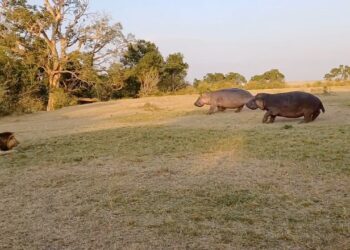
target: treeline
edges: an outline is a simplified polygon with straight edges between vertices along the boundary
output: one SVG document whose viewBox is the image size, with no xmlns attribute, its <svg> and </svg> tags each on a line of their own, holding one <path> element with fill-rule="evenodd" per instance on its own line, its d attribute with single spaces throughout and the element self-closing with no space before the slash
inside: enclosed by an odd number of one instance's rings
<svg viewBox="0 0 350 250">
<path fill-rule="evenodd" d="M 0 115 L 16 112 L 30 112 L 40 110 L 52 110 L 77 103 L 78 98 L 96 98 L 100 100 L 107 100 L 112 98 L 133 97 L 145 96 L 159 92 L 173 92 L 186 86 L 185 78 L 187 74 L 188 64 L 184 62 L 184 56 L 180 53 L 170 54 L 167 58 L 163 57 L 154 43 L 142 40 L 135 40 L 133 36 L 123 34 L 121 23 L 112 23 L 107 16 L 88 13 L 88 0 L 78 0 L 46 1 L 42 6 L 31 5 L 25 0 L 19 1 L 2 1 L 0 12 Z"/>
<path fill-rule="evenodd" d="M 202 79 L 194 79 L 193 88 L 189 87 L 187 89 L 187 93 L 199 93 L 210 90 L 215 90 L 225 88 L 235 87 L 247 89 L 268 89 L 279 88 L 294 87 L 287 84 L 285 80 L 285 75 L 277 69 L 272 69 L 263 73 L 252 76 L 248 82 L 245 77 L 239 73 L 235 72 L 230 72 L 226 74 L 220 73 L 209 73 L 205 75 Z M 341 65 L 338 67 L 332 68 L 329 73 L 325 74 L 324 81 L 317 81 L 313 83 L 308 83 L 304 86 L 309 87 L 332 86 L 339 86 L 350 85 L 350 66 L 345 65 Z"/>
<path fill-rule="evenodd" d="M 209 73 L 204 76 L 201 80 L 195 79 L 193 85 L 196 89 L 200 92 L 207 90 L 214 90 L 223 88 L 234 87 L 239 87 L 249 89 L 259 89 L 278 88 L 282 88 L 286 86 L 285 80 L 285 76 L 277 69 L 273 69 L 258 75 L 254 75 L 248 82 L 245 77 L 239 73 L 235 72 L 231 72 L 226 74 L 220 73 Z"/>
</svg>

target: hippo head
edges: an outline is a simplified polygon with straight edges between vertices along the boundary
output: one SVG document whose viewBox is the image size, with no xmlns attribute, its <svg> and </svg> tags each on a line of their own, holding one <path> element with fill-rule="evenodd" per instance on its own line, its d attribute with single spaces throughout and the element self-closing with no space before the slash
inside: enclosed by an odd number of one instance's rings
<svg viewBox="0 0 350 250">
<path fill-rule="evenodd" d="M 7 144 L 7 146 L 10 150 L 11 149 L 19 145 L 20 143 L 15 137 L 13 134 L 9 137 Z"/>
<path fill-rule="evenodd" d="M 264 98 L 265 100 L 265 95 L 264 93 L 260 93 L 246 103 L 246 106 L 250 109 L 254 110 L 258 108 L 262 110 L 266 109 L 265 108 L 265 103 Z"/>
<path fill-rule="evenodd" d="M 200 95 L 194 104 L 195 106 L 200 107 L 204 106 L 205 104 L 209 104 L 210 102 L 210 94 L 208 93 L 204 93 Z"/>
</svg>

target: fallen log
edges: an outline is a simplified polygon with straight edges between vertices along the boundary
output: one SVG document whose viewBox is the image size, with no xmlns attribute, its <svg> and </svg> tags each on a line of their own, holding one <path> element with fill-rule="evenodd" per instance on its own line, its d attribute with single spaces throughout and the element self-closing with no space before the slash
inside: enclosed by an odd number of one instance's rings
<svg viewBox="0 0 350 250">
<path fill-rule="evenodd" d="M 83 104 L 89 104 L 94 103 L 100 101 L 96 98 L 78 98 L 77 103 L 82 105 Z"/>
</svg>

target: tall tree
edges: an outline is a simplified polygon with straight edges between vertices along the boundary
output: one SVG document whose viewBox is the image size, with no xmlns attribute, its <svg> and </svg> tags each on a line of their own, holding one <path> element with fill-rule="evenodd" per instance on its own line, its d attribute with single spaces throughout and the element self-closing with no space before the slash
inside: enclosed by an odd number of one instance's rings
<svg viewBox="0 0 350 250">
<path fill-rule="evenodd" d="M 242 85 L 246 83 L 247 82 L 246 78 L 242 75 L 238 73 L 234 72 L 229 72 L 229 73 L 225 75 L 225 80 L 228 81 L 233 82 L 235 84 Z"/>
<path fill-rule="evenodd" d="M 204 76 L 203 81 L 207 82 L 208 83 L 213 83 L 225 80 L 225 75 L 222 73 L 209 73 Z"/>
<path fill-rule="evenodd" d="M 127 49 L 122 56 L 121 61 L 123 65 L 129 68 L 136 66 L 139 62 L 145 55 L 146 54 L 150 52 L 154 52 L 159 53 L 159 51 L 157 47 L 154 43 L 148 41 L 142 40 L 137 40 L 136 42 L 132 42 L 128 44 Z"/>
<path fill-rule="evenodd" d="M 267 71 L 260 75 L 256 75 L 251 78 L 250 81 L 257 82 L 264 82 L 268 83 L 273 82 L 279 82 L 284 83 L 285 79 L 284 73 L 283 75 L 278 69 L 274 69 Z"/>
<path fill-rule="evenodd" d="M 176 91 L 186 86 L 185 78 L 187 74 L 188 64 L 184 62 L 184 56 L 180 53 L 173 53 L 175 54 L 170 54 L 167 58 L 164 65 L 164 70 L 162 75 L 162 79 L 159 85 L 160 90 L 165 91 Z"/>
<path fill-rule="evenodd" d="M 37 67 L 43 69 L 48 81 L 49 94 L 47 110 L 53 110 L 55 106 L 55 97 L 54 92 L 61 87 L 60 82 L 63 74 L 71 74 L 74 78 L 79 78 L 78 72 L 66 69 L 73 51 L 78 51 L 84 54 L 96 71 L 106 71 L 105 67 L 112 61 L 125 43 L 126 39 L 122 33 L 122 27 L 119 23 L 111 25 L 109 19 L 103 16 L 92 15 L 88 13 L 88 0 L 45 0 L 42 6 L 29 5 L 26 0 L 17 1 L 3 0 L 1 6 L 1 14 L 3 21 L 3 26 L 1 30 L 1 36 L 5 36 L 12 32 L 15 36 L 15 43 L 11 50 L 19 57 L 24 57 L 33 53 L 33 51 L 40 51 L 41 57 L 36 63 Z M 39 43 L 41 47 L 35 45 Z"/>
<path fill-rule="evenodd" d="M 330 80 L 341 81 L 345 81 L 349 79 L 350 79 L 350 66 L 346 65 L 340 65 L 339 67 L 331 69 L 331 71 L 324 76 L 324 79 L 327 80 L 332 81 Z"/>
<path fill-rule="evenodd" d="M 127 49 L 122 56 L 121 61 L 124 66 L 125 70 L 125 82 L 124 87 L 122 90 L 123 96 L 128 96 L 135 97 L 141 95 L 146 95 L 154 91 L 154 89 L 152 86 L 152 91 L 147 91 L 151 88 L 143 86 L 149 86 L 149 82 L 155 83 L 154 82 L 158 83 L 160 79 L 160 75 L 163 73 L 164 60 L 161 54 L 155 44 L 144 40 L 136 40 L 138 41 L 129 44 Z M 142 89 L 146 89 L 148 90 L 144 91 Z M 149 80 L 153 78 L 153 81 Z M 142 90 L 142 94 L 140 92 Z"/>
</svg>

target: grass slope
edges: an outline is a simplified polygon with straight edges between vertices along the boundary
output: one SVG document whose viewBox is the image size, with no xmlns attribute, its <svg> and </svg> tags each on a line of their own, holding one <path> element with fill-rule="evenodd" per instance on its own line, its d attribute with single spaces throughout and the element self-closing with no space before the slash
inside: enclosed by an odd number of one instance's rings
<svg viewBox="0 0 350 250">
<path fill-rule="evenodd" d="M 23 143 L 16 153 L 0 157 L 0 248 L 35 249 L 127 248 L 140 249 L 189 248 L 193 249 L 256 248 L 313 248 L 345 249 L 350 247 L 350 149 L 350 92 L 338 92 L 328 96 L 321 96 L 327 111 L 312 124 L 298 124 L 297 121 L 278 118 L 276 123 L 271 125 L 260 124 L 263 112 L 243 110 L 239 115 L 230 111 L 210 116 L 192 106 L 194 96 L 150 98 L 70 108 L 48 114 L 37 114 L 29 116 L 6 118 L 0 127 L 10 126 L 17 131 Z M 39 134 L 33 125 L 42 126 Z"/>
</svg>

